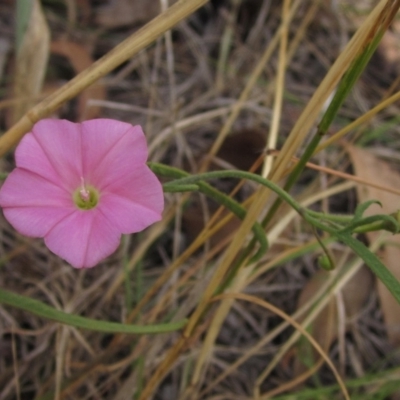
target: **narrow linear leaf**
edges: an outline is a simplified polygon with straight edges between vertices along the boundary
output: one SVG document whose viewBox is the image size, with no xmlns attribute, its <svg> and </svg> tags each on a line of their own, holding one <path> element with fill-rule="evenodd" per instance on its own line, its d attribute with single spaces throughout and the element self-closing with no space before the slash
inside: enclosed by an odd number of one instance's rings
<svg viewBox="0 0 400 400">
<path fill-rule="evenodd" d="M 397 211 L 399 208 L 399 196 L 393 193 L 388 192 L 374 186 L 382 184 L 383 179 L 385 186 L 396 188 L 400 186 L 400 175 L 398 170 L 392 168 L 390 164 L 376 156 L 370 150 L 348 145 L 347 144 L 346 149 L 351 159 L 353 166 L 355 175 L 369 184 L 367 185 L 357 184 L 357 195 L 360 202 L 365 202 L 372 199 L 379 200 L 383 207 L 373 205 L 365 211 L 364 216 L 368 216 L 380 213 L 390 214 L 397 219 Z M 400 333 L 398 328 L 400 324 L 400 306 L 383 283 L 378 282 L 377 288 L 386 328 L 390 342 L 394 346 L 400 346 Z M 400 235 L 394 235 L 386 242 L 380 252 L 380 257 L 382 261 L 399 282 L 400 280 L 400 266 L 399 262 L 400 254 Z M 367 240 L 372 243 L 377 240 L 377 233 L 371 232 L 366 233 Z"/>
<path fill-rule="evenodd" d="M 142 326 L 129 324 L 96 320 L 76 315 L 66 313 L 56 309 L 40 301 L 2 289 L 0 289 L 0 303 L 6 304 L 29 312 L 38 316 L 71 326 L 95 331 L 111 333 L 142 334 L 155 334 L 175 331 L 184 327 L 187 321 L 183 320 L 178 322 L 162 324 Z"/>
<path fill-rule="evenodd" d="M 381 262 L 377 256 L 373 253 L 362 243 L 353 237 L 349 234 L 336 233 L 335 236 L 341 241 L 351 248 L 366 264 L 372 271 L 383 283 L 391 293 L 400 305 L 400 282 L 396 278 L 385 265 Z"/>
</svg>

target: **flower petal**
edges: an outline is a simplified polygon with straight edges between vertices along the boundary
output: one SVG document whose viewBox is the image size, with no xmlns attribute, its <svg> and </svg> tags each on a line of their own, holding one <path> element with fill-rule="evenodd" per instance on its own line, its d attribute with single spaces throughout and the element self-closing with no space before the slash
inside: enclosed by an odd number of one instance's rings
<svg viewBox="0 0 400 400">
<path fill-rule="evenodd" d="M 20 168 L 16 168 L 11 172 L 2 186 L 0 193 L 0 206 L 3 207 L 45 206 L 73 207 L 72 194 L 61 187 L 34 173 Z"/>
<path fill-rule="evenodd" d="M 70 190 L 76 189 L 80 184 L 83 175 L 82 164 L 81 125 L 70 122 L 66 120 L 44 119 L 35 124 L 31 133 L 34 137 L 54 170 L 60 178 L 59 184 Z M 24 139 L 21 143 L 22 149 L 16 152 L 16 160 L 17 166 L 32 169 L 25 158 L 30 148 L 31 140 L 24 143 Z"/>
<path fill-rule="evenodd" d="M 114 224 L 119 231 L 125 234 L 139 232 L 146 228 L 150 225 L 160 220 L 161 220 L 161 215 L 153 210 L 143 205 L 135 203 L 129 199 L 113 195 L 108 195 L 104 200 L 100 208 L 110 221 L 110 223 Z"/>
<path fill-rule="evenodd" d="M 46 235 L 45 242 L 49 249 L 56 254 L 67 261 L 76 268 L 91 268 L 116 250 L 120 242 L 121 233 L 113 226 L 109 222 L 98 209 L 84 211 L 78 210 L 61 221 Z"/>
<path fill-rule="evenodd" d="M 140 126 L 133 126 L 127 123 L 122 122 L 109 119 L 96 119 L 94 120 L 86 121 L 82 123 L 82 144 L 83 164 L 84 178 L 91 184 L 100 189 L 110 183 L 117 176 L 125 174 L 130 170 L 142 166 L 146 162 L 147 156 L 147 147 L 145 138 L 142 130 Z"/>
<path fill-rule="evenodd" d="M 3 210 L 4 215 L 8 222 L 20 233 L 29 237 L 37 237 L 42 238 L 46 236 L 47 234 L 58 222 L 66 217 L 75 211 L 72 211 L 57 207 L 49 207 L 23 207 L 7 208 Z"/>
<path fill-rule="evenodd" d="M 146 165 L 136 169 L 136 170 L 121 176 L 104 190 L 102 192 L 98 206 L 111 222 L 116 225 L 122 233 L 129 233 L 138 232 L 161 219 L 161 214 L 164 207 L 164 198 L 161 184 L 153 173 Z"/>
<path fill-rule="evenodd" d="M 34 237 L 42 237 L 59 221 L 74 211 L 75 207 L 72 201 L 72 197 L 63 189 L 40 176 L 24 169 L 16 168 L 8 177 L 4 183 L 0 191 L 0 205 L 3 209 L 6 218 L 17 231 L 27 236 Z"/>
<path fill-rule="evenodd" d="M 21 141 L 16 150 L 15 155 L 16 162 L 19 167 L 33 172 L 43 177 L 53 183 L 62 186 L 62 182 L 60 182 L 60 176 L 51 163 L 49 159 L 35 137 L 32 133 L 27 133 Z"/>
</svg>

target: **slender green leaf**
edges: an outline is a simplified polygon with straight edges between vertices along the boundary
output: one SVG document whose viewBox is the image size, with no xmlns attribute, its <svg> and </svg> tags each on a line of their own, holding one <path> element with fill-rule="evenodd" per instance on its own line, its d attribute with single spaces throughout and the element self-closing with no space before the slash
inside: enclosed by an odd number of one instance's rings
<svg viewBox="0 0 400 400">
<path fill-rule="evenodd" d="M 0 289 L 0 303 L 6 304 L 24 310 L 41 317 L 59 322 L 67 325 L 85 329 L 103 332 L 114 333 L 139 334 L 153 334 L 169 332 L 178 330 L 184 327 L 187 321 L 183 320 L 178 322 L 143 326 L 96 320 L 80 316 L 67 313 L 56 309 L 40 301 L 2 289 Z"/>
<path fill-rule="evenodd" d="M 400 305 L 400 283 L 395 277 L 388 269 L 379 259 L 376 255 L 369 250 L 363 243 L 358 240 L 354 238 L 348 233 L 336 233 L 335 236 L 341 241 L 351 248 L 366 264 L 372 271 L 384 284 L 392 294 Z"/>
</svg>

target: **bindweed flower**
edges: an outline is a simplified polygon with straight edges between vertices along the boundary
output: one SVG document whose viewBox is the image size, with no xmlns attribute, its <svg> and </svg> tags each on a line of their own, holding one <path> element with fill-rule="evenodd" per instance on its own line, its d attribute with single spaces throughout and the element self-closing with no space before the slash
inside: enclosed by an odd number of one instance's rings
<svg viewBox="0 0 400 400">
<path fill-rule="evenodd" d="M 90 268 L 115 251 L 120 243 L 121 234 L 139 232 L 160 219 L 164 204 L 162 187 L 157 178 L 147 166 L 147 145 L 141 127 L 109 119 L 98 119 L 75 123 L 64 120 L 47 119 L 36 123 L 31 132 L 22 139 L 15 152 L 16 168 L 10 173 L 0 190 L 0 205 L 3 209 L 5 217 L 16 230 L 26 236 L 44 238 L 45 243 L 50 250 L 77 268 Z"/>
</svg>

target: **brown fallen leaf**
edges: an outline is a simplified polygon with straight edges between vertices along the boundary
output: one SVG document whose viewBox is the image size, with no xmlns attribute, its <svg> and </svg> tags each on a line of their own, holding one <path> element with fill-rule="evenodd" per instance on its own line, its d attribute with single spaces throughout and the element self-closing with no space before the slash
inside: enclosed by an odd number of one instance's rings
<svg viewBox="0 0 400 400">
<path fill-rule="evenodd" d="M 265 136 L 261 130 L 248 128 L 228 136 L 225 140 L 217 154 L 217 158 L 224 161 L 241 170 L 248 171 L 261 155 L 265 147 Z M 194 202 L 185 209 L 183 216 L 183 228 L 188 238 L 189 242 L 193 241 L 203 229 L 205 225 L 205 219 L 203 214 L 203 210 L 199 203 Z M 230 221 L 211 237 L 210 241 L 211 247 L 221 242 L 225 239 L 240 226 L 241 222 L 238 218 L 233 217 Z M 218 207 L 216 204 L 209 204 L 210 217 L 217 211 Z M 214 170 L 220 168 L 215 159 L 210 163 L 210 169 Z M 225 210 L 219 215 L 218 220 L 223 219 L 229 212 Z M 218 190 L 230 192 L 221 184 L 217 185 Z"/>
<path fill-rule="evenodd" d="M 259 129 L 253 128 L 245 128 L 238 132 L 227 136 L 217 154 L 217 157 L 227 162 L 237 168 L 244 171 L 249 171 L 252 166 L 263 152 L 266 144 L 265 133 Z"/>
<path fill-rule="evenodd" d="M 205 227 L 205 219 L 201 205 L 197 202 L 193 202 L 190 206 L 186 208 L 183 214 L 182 223 L 183 229 L 185 232 L 189 243 L 193 242 L 195 239 Z M 221 242 L 239 228 L 241 221 L 236 217 L 232 217 L 228 223 L 227 223 L 209 239 L 212 248 Z M 219 216 L 218 220 L 225 218 L 229 213 L 229 211 L 225 210 Z M 210 210 L 210 217 L 217 211 L 218 207 L 213 205 Z"/>
<path fill-rule="evenodd" d="M 344 287 L 342 291 L 342 296 L 346 319 L 345 324 L 346 330 L 351 326 L 346 322 L 358 314 L 367 300 L 373 286 L 373 277 L 371 272 L 366 268 L 361 268 L 349 281 Z M 338 308 L 335 298 L 332 298 L 324 309 L 320 313 L 308 329 L 310 333 L 321 346 L 326 353 L 333 343 L 338 337 Z M 309 362 L 314 366 L 319 357 L 315 352 L 309 342 L 304 340 L 297 346 L 294 367 L 294 375 L 299 376 L 307 370 L 304 361 Z M 298 299 L 297 309 L 301 308 L 307 302 L 319 291 L 321 287 L 330 278 L 330 273 L 324 270 L 320 270 L 313 276 L 303 289 Z"/>
<path fill-rule="evenodd" d="M 386 186 L 400 188 L 400 173 L 392 169 L 388 163 L 376 157 L 367 150 L 351 146 L 345 147 L 351 158 L 353 165 L 355 174 L 369 183 L 383 184 Z M 400 306 L 384 285 L 378 279 L 378 291 L 386 328 L 390 342 L 395 346 L 400 345 Z M 400 196 L 366 185 L 358 184 L 357 187 L 358 198 L 360 203 L 369 200 L 377 200 L 382 204 L 382 208 L 378 205 L 373 205 L 367 209 L 364 215 L 366 216 L 378 213 L 391 213 L 397 211 L 400 207 Z M 396 278 L 400 281 L 400 235 L 394 235 L 381 251 L 380 256 L 383 262 Z M 371 232 L 367 234 L 367 238 L 372 242 L 380 232 Z"/>
<path fill-rule="evenodd" d="M 53 41 L 51 44 L 51 52 L 64 57 L 68 59 L 72 67 L 77 74 L 84 70 L 92 64 L 93 60 L 88 51 L 82 46 L 77 43 L 63 40 L 58 41 Z M 78 102 L 78 121 L 82 121 L 88 119 L 92 119 L 100 116 L 101 108 L 97 106 L 87 107 L 89 99 L 104 100 L 106 96 L 106 92 L 104 86 L 98 82 L 96 84 L 81 92 Z"/>
</svg>

